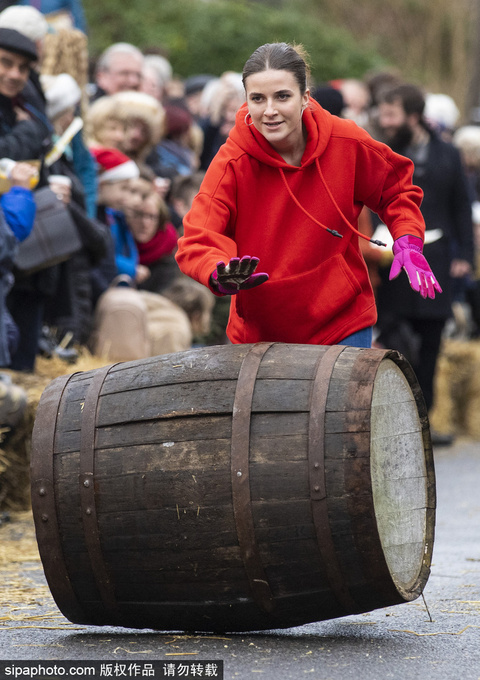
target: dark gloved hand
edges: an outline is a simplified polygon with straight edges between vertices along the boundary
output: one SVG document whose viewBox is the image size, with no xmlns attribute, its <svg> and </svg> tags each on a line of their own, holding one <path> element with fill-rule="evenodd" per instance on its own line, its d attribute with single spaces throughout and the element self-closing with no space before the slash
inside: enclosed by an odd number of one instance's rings
<svg viewBox="0 0 480 680">
<path fill-rule="evenodd" d="M 211 274 L 212 283 L 212 287 L 221 294 L 226 295 L 232 295 L 236 294 L 241 290 L 245 290 L 253 288 L 267 281 L 270 276 L 266 273 L 255 273 L 260 258 L 248 256 L 240 258 L 236 257 L 231 259 L 227 265 L 222 261 L 218 262 L 216 270 Z"/>
<path fill-rule="evenodd" d="M 393 250 L 394 258 L 389 276 L 389 281 L 395 278 L 400 274 L 402 267 L 405 271 L 412 289 L 413 289 L 421 294 L 423 298 L 435 298 L 435 291 L 442 294 L 442 290 L 425 258 L 422 253 L 423 247 L 423 243 L 421 239 L 412 235 L 406 235 L 399 238 L 394 242 L 392 250 Z"/>
</svg>

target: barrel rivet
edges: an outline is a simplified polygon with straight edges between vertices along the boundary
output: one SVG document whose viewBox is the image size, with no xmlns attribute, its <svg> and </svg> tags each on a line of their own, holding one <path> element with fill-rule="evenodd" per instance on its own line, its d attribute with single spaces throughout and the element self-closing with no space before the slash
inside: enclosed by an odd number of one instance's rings
<svg viewBox="0 0 480 680">
<path fill-rule="evenodd" d="M 242 476 L 242 472 L 240 471 L 237 472 L 237 477 L 241 477 Z"/>
<path fill-rule="evenodd" d="M 41 518 L 43 522 L 47 522 L 48 520 L 49 519 L 47 514 L 42 514 Z"/>
<path fill-rule="evenodd" d="M 317 485 L 314 486 L 314 491 L 317 492 L 321 491 L 320 490 L 320 487 Z"/>
<path fill-rule="evenodd" d="M 39 495 L 41 496 L 45 496 L 46 494 L 46 489 L 42 487 L 42 488 L 39 489 Z"/>
<path fill-rule="evenodd" d="M 91 485 L 90 484 L 89 480 L 85 480 L 83 483 L 84 487 L 88 487 L 87 488 Z"/>
<path fill-rule="evenodd" d="M 317 469 L 320 467 L 319 463 L 317 462 L 314 463 L 314 468 Z"/>
<path fill-rule="evenodd" d="M 91 508 L 87 508 L 85 511 L 86 515 L 91 515 L 92 513 L 92 512 Z"/>
</svg>

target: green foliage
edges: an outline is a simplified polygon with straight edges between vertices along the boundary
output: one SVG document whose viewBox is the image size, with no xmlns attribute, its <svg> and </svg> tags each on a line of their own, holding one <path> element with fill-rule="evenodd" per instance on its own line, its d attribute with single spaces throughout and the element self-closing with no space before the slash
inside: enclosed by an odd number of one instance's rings
<svg viewBox="0 0 480 680">
<path fill-rule="evenodd" d="M 267 4 L 242 0 L 136 0 L 130 4 L 119 3 L 119 0 L 84 0 L 90 35 L 90 51 L 95 57 L 108 45 L 117 41 L 127 41 L 143 49 L 152 46 L 164 48 L 176 73 L 183 77 L 197 73 L 209 73 L 219 75 L 226 70 L 240 71 L 249 55 L 260 45 L 267 42 L 282 41 L 302 43 L 310 55 L 313 76 L 315 83 L 341 77 L 360 77 L 369 69 L 381 66 L 385 63 L 373 49 L 360 43 L 348 32 L 307 13 L 307 4 L 301 0 L 287 3 L 281 8 Z"/>
</svg>

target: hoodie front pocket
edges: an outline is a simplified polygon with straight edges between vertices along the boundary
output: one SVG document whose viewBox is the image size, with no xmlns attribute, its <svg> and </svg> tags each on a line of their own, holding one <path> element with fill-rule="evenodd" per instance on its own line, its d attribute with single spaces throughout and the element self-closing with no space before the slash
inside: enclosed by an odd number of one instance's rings
<svg viewBox="0 0 480 680">
<path fill-rule="evenodd" d="M 342 254 L 336 254 L 310 271 L 279 280 L 270 280 L 254 289 L 240 292 L 235 298 L 236 314 L 243 319 L 246 336 L 244 342 L 255 342 L 269 340 L 283 342 L 306 343 L 321 332 L 323 328 L 332 324 L 333 320 L 348 308 L 362 292 L 360 284 L 346 264 Z"/>
</svg>

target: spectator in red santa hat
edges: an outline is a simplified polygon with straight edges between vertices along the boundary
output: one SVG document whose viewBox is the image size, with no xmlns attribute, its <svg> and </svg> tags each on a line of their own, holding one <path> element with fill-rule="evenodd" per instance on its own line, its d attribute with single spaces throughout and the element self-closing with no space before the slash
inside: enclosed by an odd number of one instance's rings
<svg viewBox="0 0 480 680">
<path fill-rule="evenodd" d="M 135 162 L 117 149 L 97 147 L 91 149 L 98 166 L 98 210 L 97 217 L 110 227 L 111 241 L 108 255 L 93 272 L 94 284 L 94 303 L 118 275 L 128 278 L 133 282 L 142 278 L 142 267 L 139 263 L 138 252 L 125 215 L 125 210 L 129 210 L 130 188 L 131 181 L 139 177 L 139 169 Z"/>
</svg>

